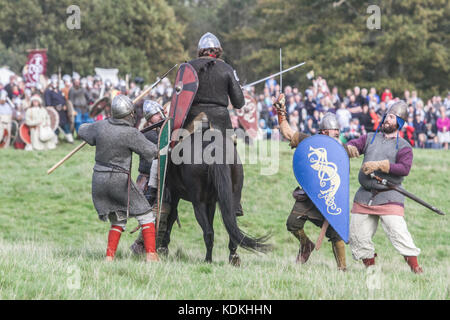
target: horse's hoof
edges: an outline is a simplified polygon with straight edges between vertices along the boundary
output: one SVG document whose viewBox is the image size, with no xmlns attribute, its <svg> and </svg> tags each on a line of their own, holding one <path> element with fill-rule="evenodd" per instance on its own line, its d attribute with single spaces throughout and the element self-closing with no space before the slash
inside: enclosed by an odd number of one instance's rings
<svg viewBox="0 0 450 320">
<path fill-rule="evenodd" d="M 229 263 L 234 266 L 236 267 L 240 267 L 241 262 L 240 258 L 238 254 L 232 254 L 234 255 L 230 255 L 229 259 Z"/>
<path fill-rule="evenodd" d="M 169 251 L 168 247 L 160 247 L 157 249 L 157 253 L 162 256 L 166 256 L 164 257 L 168 256 L 169 252 Z"/>
<path fill-rule="evenodd" d="M 212 263 L 212 259 L 205 258 L 204 262 L 207 263 Z"/>
</svg>

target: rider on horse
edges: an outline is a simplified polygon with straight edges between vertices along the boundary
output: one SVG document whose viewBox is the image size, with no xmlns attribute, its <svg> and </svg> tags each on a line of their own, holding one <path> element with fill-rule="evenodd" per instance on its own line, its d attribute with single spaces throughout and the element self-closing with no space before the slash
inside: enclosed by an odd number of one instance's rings
<svg viewBox="0 0 450 320">
<path fill-rule="evenodd" d="M 224 135 L 226 129 L 232 129 L 229 113 L 227 108 L 230 100 L 234 108 L 241 109 L 245 104 L 245 99 L 235 71 L 234 69 L 220 58 L 223 51 L 220 43 L 216 36 L 210 33 L 206 33 L 201 38 L 198 44 L 198 58 L 190 61 L 189 62 L 197 72 L 199 83 L 198 89 L 185 123 L 190 123 L 199 113 L 204 112 L 212 126 L 216 129 L 221 130 Z"/>
<path fill-rule="evenodd" d="M 206 115 L 200 118 L 207 119 L 209 126 L 220 131 L 224 137 L 224 141 L 235 141 L 232 137 L 227 135 L 227 128 L 229 133 L 234 133 L 229 114 L 228 107 L 230 101 L 234 108 L 239 109 L 245 105 L 245 99 L 235 70 L 228 64 L 220 58 L 223 51 L 220 42 L 216 36 L 208 32 L 202 36 L 198 44 L 198 58 L 190 61 L 189 62 L 197 72 L 199 83 L 198 89 L 185 122 L 187 126 L 195 119 L 198 119 L 200 114 Z M 243 173 L 242 164 L 238 164 L 238 161 L 231 165 L 232 176 L 235 177 Z M 243 216 L 242 207 L 239 201 L 236 205 L 236 216 Z M 233 178 L 234 189 L 237 189 L 236 185 L 238 182 Z"/>
</svg>

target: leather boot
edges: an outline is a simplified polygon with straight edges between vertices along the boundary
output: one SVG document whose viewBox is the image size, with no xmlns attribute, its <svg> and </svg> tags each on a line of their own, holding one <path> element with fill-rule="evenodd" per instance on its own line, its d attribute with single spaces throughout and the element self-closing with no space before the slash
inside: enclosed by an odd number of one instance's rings
<svg viewBox="0 0 450 320">
<path fill-rule="evenodd" d="M 423 269 L 418 265 L 417 256 L 404 256 L 405 261 L 407 262 L 411 269 L 411 271 L 417 274 L 419 274 L 423 273 Z"/>
<path fill-rule="evenodd" d="M 303 229 L 302 229 L 295 231 L 291 233 L 300 241 L 300 248 L 296 259 L 296 263 L 300 263 L 303 264 L 307 262 L 309 258 L 310 254 L 311 254 L 315 247 L 315 244 L 308 238 Z"/>
<path fill-rule="evenodd" d="M 362 260 L 365 266 L 368 267 L 374 265 L 375 265 L 375 259 L 377 256 L 377 254 L 375 253 L 373 258 L 363 259 Z"/>
<path fill-rule="evenodd" d="M 135 241 L 130 247 L 130 249 L 134 255 L 142 255 L 146 252 L 145 250 L 144 241 L 142 235 L 142 233 L 140 232 L 138 237 Z"/>
<path fill-rule="evenodd" d="M 332 243 L 332 247 L 333 253 L 335 257 L 338 269 L 342 271 L 346 271 L 346 263 L 345 248 L 345 244 L 343 240 L 342 240 L 337 241 Z"/>
</svg>

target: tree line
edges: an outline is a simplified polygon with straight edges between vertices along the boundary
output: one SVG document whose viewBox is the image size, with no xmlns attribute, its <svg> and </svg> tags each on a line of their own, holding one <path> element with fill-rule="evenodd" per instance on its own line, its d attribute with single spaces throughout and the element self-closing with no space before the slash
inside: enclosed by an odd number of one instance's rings
<svg viewBox="0 0 450 320">
<path fill-rule="evenodd" d="M 75 4 L 73 0 L 17 0 L 0 2 L 0 65 L 8 65 L 16 72 L 20 72 L 26 60 L 26 50 L 37 46 L 48 48 L 48 74 L 56 73 L 59 67 L 65 73 L 94 74 L 94 67 L 118 67 L 122 75 L 140 76 L 150 82 L 171 65 L 195 58 L 199 37 L 208 31 L 218 35 L 224 50 L 223 58 L 236 69 L 242 82 L 250 82 L 279 70 L 279 48 L 283 49 L 283 65 L 287 67 L 307 60 L 306 66 L 284 76 L 283 83 L 304 87 L 310 84 L 305 74 L 311 70 L 327 79 L 329 84 L 344 88 L 356 86 L 375 87 L 379 90 L 389 87 L 398 96 L 404 89 L 418 90 L 420 96 L 443 95 L 450 87 L 450 2 L 445 0 L 380 0 L 371 2 L 356 0 L 291 0 L 287 1 L 271 0 L 79 0 Z M 67 9 L 73 3 L 81 9 L 80 29 L 71 30 L 65 25 L 68 18 Z M 380 29 L 368 28 L 367 19 L 375 19 L 367 9 L 371 5 L 378 5 L 380 15 L 375 17 L 379 22 Z"/>
</svg>

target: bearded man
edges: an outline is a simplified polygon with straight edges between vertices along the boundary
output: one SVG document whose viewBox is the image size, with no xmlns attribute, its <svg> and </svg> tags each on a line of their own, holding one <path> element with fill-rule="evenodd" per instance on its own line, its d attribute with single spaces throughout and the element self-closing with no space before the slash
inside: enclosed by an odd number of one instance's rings
<svg viewBox="0 0 450 320">
<path fill-rule="evenodd" d="M 359 153 L 364 155 L 363 163 L 358 177 L 361 186 L 355 195 L 351 212 L 350 235 L 350 244 L 353 258 L 357 260 L 361 259 L 366 267 L 374 265 L 377 256 L 372 239 L 380 222 L 392 245 L 404 258 L 414 273 L 423 273 L 422 269 L 418 263 L 417 257 L 421 250 L 416 247 L 408 230 L 404 216 L 404 195 L 377 183 L 370 175 L 372 173 L 395 184 L 400 185 L 404 179 L 409 173 L 412 165 L 413 155 L 412 148 L 408 142 L 399 136 L 399 131 L 408 118 L 407 104 L 401 100 L 392 104 L 384 115 L 380 124 L 375 133 L 369 133 L 349 142 L 348 145 L 356 147 Z M 377 134 L 381 125 L 381 134 Z"/>
</svg>

